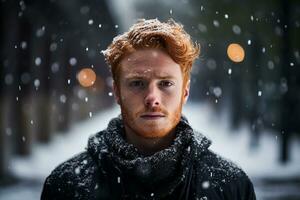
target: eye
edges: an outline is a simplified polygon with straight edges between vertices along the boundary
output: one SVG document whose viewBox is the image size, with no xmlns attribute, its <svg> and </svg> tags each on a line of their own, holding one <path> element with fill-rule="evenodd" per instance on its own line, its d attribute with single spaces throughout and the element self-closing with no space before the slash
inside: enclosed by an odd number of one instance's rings
<svg viewBox="0 0 300 200">
<path fill-rule="evenodd" d="M 145 83 L 141 80 L 132 80 L 134 81 L 130 81 L 129 86 L 135 88 L 141 88 L 145 86 Z"/>
<path fill-rule="evenodd" d="M 172 86 L 175 84 L 173 82 L 166 80 L 164 80 L 160 82 L 160 86 L 164 88 L 167 88 Z"/>
</svg>

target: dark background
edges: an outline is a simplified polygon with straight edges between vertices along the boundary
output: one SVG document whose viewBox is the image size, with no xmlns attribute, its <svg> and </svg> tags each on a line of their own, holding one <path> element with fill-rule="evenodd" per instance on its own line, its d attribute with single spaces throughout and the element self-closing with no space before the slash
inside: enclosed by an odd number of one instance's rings
<svg viewBox="0 0 300 200">
<path fill-rule="evenodd" d="M 292 136 L 300 136 L 300 49 L 300 0 L 270 0 L 262 1 L 214 0 L 200 1 L 196 0 L 164 1 L 143 1 L 63 0 L 24 0 L 20 1 L 0 0 L 0 45 L 0 112 L 0 186 L 6 187 L 17 182 L 16 178 L 8 167 L 12 159 L 16 156 L 29 157 L 32 151 L 32 145 L 36 143 L 47 144 L 55 134 L 67 132 L 72 125 L 91 117 L 93 113 L 98 113 L 113 106 L 113 99 L 110 94 L 111 90 L 111 79 L 108 68 L 101 53 L 117 34 L 125 30 L 139 18 L 157 18 L 161 20 L 172 18 L 183 24 L 187 32 L 191 34 L 192 38 L 201 44 L 201 54 L 192 71 L 191 102 L 205 102 L 210 104 L 216 113 L 228 112 L 230 127 L 237 130 L 242 124 L 247 124 L 251 132 L 251 143 L 249 148 L 256 148 L 265 130 L 271 130 L 279 140 L 278 151 L 278 164 L 288 164 L 290 160 L 289 148 Z M 92 68 L 98 76 L 92 87 L 82 87 L 75 77 L 82 68 Z M 245 49 L 245 59 L 239 63 L 231 62 L 226 53 L 227 46 L 232 43 L 239 43 Z M 284 182 L 300 186 L 299 177 Z M 279 199 L 299 199 L 299 197 L 288 195 Z M 264 184 L 271 184 L 279 180 L 264 180 Z"/>
</svg>

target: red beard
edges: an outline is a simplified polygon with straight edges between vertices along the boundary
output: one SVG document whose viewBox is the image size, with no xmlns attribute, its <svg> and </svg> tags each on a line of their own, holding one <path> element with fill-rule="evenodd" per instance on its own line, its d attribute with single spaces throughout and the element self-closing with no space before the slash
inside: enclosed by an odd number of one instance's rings
<svg viewBox="0 0 300 200">
<path fill-rule="evenodd" d="M 183 98 L 182 97 L 180 105 L 174 112 L 170 113 L 163 107 L 161 106 L 154 107 L 148 108 L 150 107 L 144 107 L 140 109 L 135 113 L 124 106 L 123 102 L 120 102 L 121 111 L 124 124 L 128 126 L 136 134 L 146 138 L 157 138 L 166 136 L 169 133 L 174 130 L 177 124 L 179 123 L 181 115 L 183 102 Z M 165 116 L 162 122 L 152 121 L 146 122 L 142 122 L 140 118 L 140 117 L 143 113 L 147 113 L 148 112 L 157 112 L 161 113 Z"/>
</svg>

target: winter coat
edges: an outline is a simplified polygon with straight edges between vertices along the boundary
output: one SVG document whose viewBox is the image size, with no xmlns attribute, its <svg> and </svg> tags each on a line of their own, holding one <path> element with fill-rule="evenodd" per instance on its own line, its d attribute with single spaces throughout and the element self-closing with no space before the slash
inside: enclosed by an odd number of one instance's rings
<svg viewBox="0 0 300 200">
<path fill-rule="evenodd" d="M 256 199 L 252 183 L 248 177 L 241 169 L 231 162 L 224 159 L 215 153 L 208 149 L 211 143 L 206 137 L 201 134 L 196 132 L 191 128 L 186 119 L 182 117 L 176 128 L 176 138 L 171 146 L 150 156 L 142 156 L 132 144 L 127 143 L 124 137 L 124 129 L 121 117 L 118 117 L 111 120 L 106 130 L 100 132 L 89 138 L 87 150 L 83 152 L 58 166 L 45 181 L 41 197 L 42 200 L 105 200 L 128 199 L 153 199 L 174 200 L 178 199 L 213 200 L 252 200 Z"/>
</svg>

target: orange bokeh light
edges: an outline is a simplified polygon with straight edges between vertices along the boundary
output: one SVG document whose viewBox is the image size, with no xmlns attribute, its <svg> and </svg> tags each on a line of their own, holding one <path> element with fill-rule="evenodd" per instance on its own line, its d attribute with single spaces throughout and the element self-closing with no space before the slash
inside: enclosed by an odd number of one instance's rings
<svg viewBox="0 0 300 200">
<path fill-rule="evenodd" d="M 79 82 L 81 86 L 85 87 L 89 87 L 93 85 L 95 83 L 96 79 L 96 74 L 92 69 L 88 68 L 84 68 L 82 69 L 81 69 L 79 73 L 77 75 L 77 79 Z"/>
<path fill-rule="evenodd" d="M 236 43 L 233 43 L 229 45 L 227 49 L 227 54 L 231 61 L 232 60 L 234 62 L 241 62 L 243 61 L 245 56 L 245 52 L 242 46 Z"/>
</svg>

